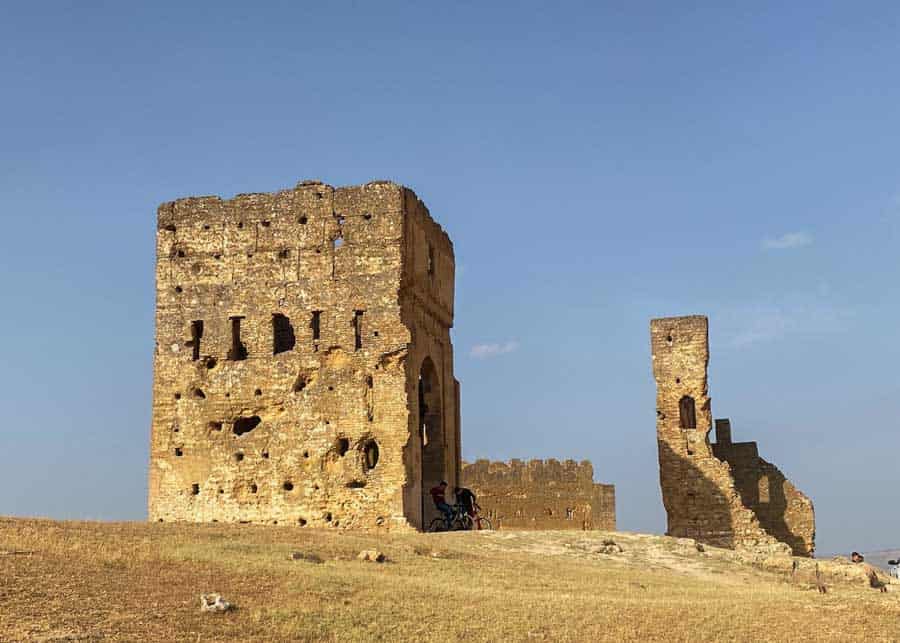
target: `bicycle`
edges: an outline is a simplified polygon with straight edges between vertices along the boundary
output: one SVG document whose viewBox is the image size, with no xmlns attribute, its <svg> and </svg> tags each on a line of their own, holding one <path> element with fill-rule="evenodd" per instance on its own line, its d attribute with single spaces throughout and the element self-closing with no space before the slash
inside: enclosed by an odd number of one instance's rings
<svg viewBox="0 0 900 643">
<path fill-rule="evenodd" d="M 492 525 L 489 519 L 481 516 L 476 513 L 474 520 L 462 506 L 458 504 L 451 505 L 452 511 L 449 531 L 473 530 L 475 528 L 492 530 Z M 441 532 L 448 531 L 445 521 L 443 517 L 437 517 L 432 520 L 427 530 L 429 532 Z"/>
</svg>

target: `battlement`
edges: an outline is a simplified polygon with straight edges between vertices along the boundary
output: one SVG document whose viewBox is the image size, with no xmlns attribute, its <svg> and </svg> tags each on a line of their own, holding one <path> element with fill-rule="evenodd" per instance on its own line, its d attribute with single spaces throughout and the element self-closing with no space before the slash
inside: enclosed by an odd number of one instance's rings
<svg viewBox="0 0 900 643">
<path fill-rule="evenodd" d="M 505 463 L 481 459 L 471 463 L 463 463 L 461 477 L 464 485 L 470 487 L 479 498 L 479 503 L 495 523 L 510 528 L 533 529 L 615 529 L 615 489 L 613 485 L 602 484 L 593 482 L 593 465 L 588 461 L 560 460 L 552 459 L 523 461 L 516 458 Z"/>
</svg>

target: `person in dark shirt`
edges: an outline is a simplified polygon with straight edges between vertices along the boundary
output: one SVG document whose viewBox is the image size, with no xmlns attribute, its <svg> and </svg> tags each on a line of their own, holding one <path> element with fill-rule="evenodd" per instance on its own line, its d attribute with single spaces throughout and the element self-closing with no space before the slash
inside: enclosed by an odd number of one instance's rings
<svg viewBox="0 0 900 643">
<path fill-rule="evenodd" d="M 443 514 L 446 529 L 450 531 L 453 513 L 453 509 L 446 501 L 445 495 L 448 483 L 442 480 L 439 484 L 431 489 L 430 492 L 436 508 Z"/>
<path fill-rule="evenodd" d="M 475 524 L 481 524 L 476 522 L 477 513 L 481 508 L 477 503 L 475 494 L 470 489 L 461 487 L 454 487 L 454 494 L 457 501 L 463 508 Z"/>
</svg>

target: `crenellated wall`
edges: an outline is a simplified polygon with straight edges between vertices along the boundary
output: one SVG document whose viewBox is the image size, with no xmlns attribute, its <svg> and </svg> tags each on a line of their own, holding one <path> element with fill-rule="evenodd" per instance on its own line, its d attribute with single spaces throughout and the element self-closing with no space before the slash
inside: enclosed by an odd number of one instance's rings
<svg viewBox="0 0 900 643">
<path fill-rule="evenodd" d="M 613 485 L 593 483 L 593 465 L 588 461 L 577 462 L 570 460 L 562 462 L 554 459 L 523 461 L 515 459 L 507 463 L 478 460 L 473 463 L 463 463 L 462 476 L 463 484 L 474 491 L 483 510 L 497 527 L 516 529 L 591 529 L 614 530 L 616 526 L 615 511 L 615 489 Z"/>
</svg>

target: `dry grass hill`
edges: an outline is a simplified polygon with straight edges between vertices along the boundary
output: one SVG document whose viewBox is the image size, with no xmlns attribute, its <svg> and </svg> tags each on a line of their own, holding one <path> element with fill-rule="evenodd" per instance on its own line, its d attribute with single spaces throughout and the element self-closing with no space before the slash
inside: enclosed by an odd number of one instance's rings
<svg viewBox="0 0 900 643">
<path fill-rule="evenodd" d="M 890 585 L 886 594 L 870 588 L 862 568 L 838 561 L 818 562 L 827 593 L 819 593 L 814 579 L 816 561 L 795 559 L 750 559 L 726 550 L 698 547 L 690 540 L 621 533 L 579 532 L 512 532 L 378 535 L 249 525 L 201 525 L 65 522 L 0 518 L 0 641 L 291 641 L 295 640 L 528 641 L 668 640 L 673 641 L 783 640 L 852 641 L 900 640 L 900 586 Z M 227 613 L 200 613 L 199 594 L 219 592 L 237 608 Z M 362 562 L 356 556 L 366 549 L 378 549 L 388 557 L 385 563 Z M 302 552 L 314 560 L 291 560 L 291 552 Z"/>
</svg>

